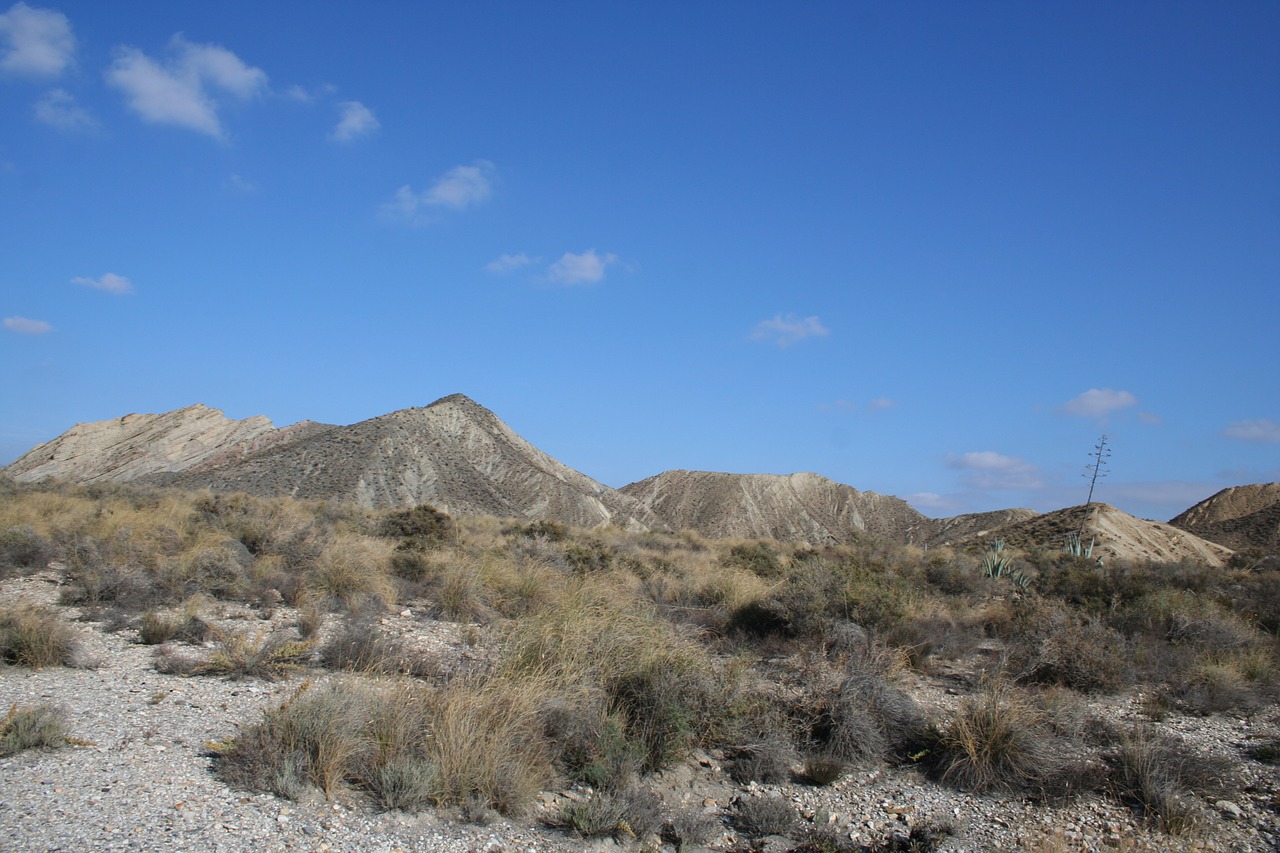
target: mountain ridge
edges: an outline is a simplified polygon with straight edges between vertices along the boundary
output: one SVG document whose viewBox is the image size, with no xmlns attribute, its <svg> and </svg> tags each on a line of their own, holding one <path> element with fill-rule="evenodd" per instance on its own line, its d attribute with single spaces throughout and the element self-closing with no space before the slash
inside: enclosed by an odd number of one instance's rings
<svg viewBox="0 0 1280 853">
<path fill-rule="evenodd" d="M 431 503 L 446 512 L 553 521 L 583 527 L 613 525 L 632 530 L 691 529 L 711 538 L 771 538 L 816 546 L 848 543 L 869 535 L 904 544 L 966 546 L 995 535 L 1018 540 L 1026 530 L 1055 535 L 1076 523 L 1025 509 L 1008 509 L 936 519 L 927 517 L 899 498 L 856 489 L 812 472 L 761 475 L 672 469 L 615 490 L 559 462 L 521 437 L 492 411 L 459 392 L 420 407 L 409 407 L 345 426 L 303 421 L 278 429 L 263 415 L 237 420 L 200 403 L 161 414 L 137 414 L 75 426 L 18 458 L 1 472 L 21 482 L 58 478 L 76 482 L 135 482 L 256 494 L 350 501 L 372 509 Z M 1266 547 L 1280 550 L 1280 484 L 1219 492 L 1213 513 L 1186 511 L 1168 524 L 1137 519 L 1105 504 L 1092 504 L 1094 519 L 1108 522 L 1113 556 L 1154 559 L 1197 559 L 1220 565 L 1235 547 L 1255 547 L 1259 529 L 1272 532 Z M 1199 529 L 1219 536 L 1216 545 L 1200 535 Z"/>
</svg>

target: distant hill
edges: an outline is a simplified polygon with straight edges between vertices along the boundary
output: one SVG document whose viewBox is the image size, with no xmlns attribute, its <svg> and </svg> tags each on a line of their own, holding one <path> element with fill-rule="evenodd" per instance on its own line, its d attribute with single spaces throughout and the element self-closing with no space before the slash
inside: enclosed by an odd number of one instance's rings
<svg viewBox="0 0 1280 853">
<path fill-rule="evenodd" d="M 866 535 L 915 545 L 974 545 L 998 536 L 1017 546 L 1059 547 L 1068 532 L 1079 529 L 1084 506 L 1039 515 L 1028 509 L 1009 509 L 937 519 L 927 518 L 899 498 L 856 489 L 813 473 L 779 475 L 673 470 L 614 490 L 557 461 L 519 436 L 489 410 L 458 393 L 419 408 L 408 408 L 345 427 L 304 421 L 279 429 L 262 415 L 236 421 L 200 404 L 162 414 L 138 414 L 77 426 L 23 455 L 2 471 L 20 481 L 135 482 L 353 502 L 369 508 L 405 507 L 428 502 L 449 513 L 554 521 L 581 527 L 614 525 L 629 529 L 692 529 L 710 538 L 768 538 L 816 545 L 849 543 Z M 1236 548 L 1255 547 L 1280 552 L 1280 483 L 1227 489 L 1165 524 L 1137 519 L 1103 503 L 1089 506 L 1087 529 L 1099 540 L 1094 554 L 1142 560 L 1196 560 L 1218 565 Z"/>
<path fill-rule="evenodd" d="M 399 507 L 430 503 L 449 513 L 554 520 L 585 527 L 613 524 L 630 529 L 648 529 L 661 524 L 632 500 L 553 459 L 524 440 L 486 408 L 457 393 L 424 407 L 406 409 L 276 446 L 233 463 L 184 475 L 174 482 L 179 486 L 270 495 L 349 500 L 370 508 Z"/>
<path fill-rule="evenodd" d="M 1257 548 L 1271 554 L 1280 554 L 1280 483 L 1237 486 L 1225 489 L 1174 517 L 1169 523 L 1203 538 L 1236 550 Z"/>
<path fill-rule="evenodd" d="M 1045 513 L 1000 527 L 983 539 L 1004 539 L 1008 545 L 1021 548 L 1065 546 L 1068 535 L 1079 530 L 1084 522 L 1084 544 L 1096 538 L 1092 556 L 1108 560 L 1123 560 L 1169 562 L 1186 560 L 1216 566 L 1222 565 L 1233 551 L 1171 525 L 1137 518 L 1105 503 L 1094 503 Z"/>
<path fill-rule="evenodd" d="M 691 529 L 711 538 L 766 538 L 805 542 L 814 545 L 848 543 L 864 533 L 902 542 L 923 536 L 930 520 L 898 498 L 858 490 L 810 472 L 785 475 L 749 474 L 672 470 L 620 488 L 621 493 L 637 500 L 672 529 Z"/>
</svg>

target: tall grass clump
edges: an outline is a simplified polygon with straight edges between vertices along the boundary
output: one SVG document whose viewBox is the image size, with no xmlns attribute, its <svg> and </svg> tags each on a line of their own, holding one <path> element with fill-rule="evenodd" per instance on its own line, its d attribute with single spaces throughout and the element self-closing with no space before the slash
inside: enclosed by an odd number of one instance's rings
<svg viewBox="0 0 1280 853">
<path fill-rule="evenodd" d="M 996 791 L 1035 792 L 1043 787 L 1051 774 L 1060 767 L 1060 757 L 1054 747 L 1046 716 L 1022 691 L 1003 683 L 997 683 L 987 687 L 982 693 L 962 701 L 952 717 L 942 728 L 933 747 L 931 761 L 941 781 L 966 791 L 979 792 Z"/>
<path fill-rule="evenodd" d="M 341 538 L 326 546 L 305 576 L 304 582 L 307 589 L 314 594 L 325 598 L 333 608 L 350 611 L 366 608 L 386 609 L 395 603 L 397 593 L 389 573 L 391 549 L 389 544 L 364 537 L 351 536 Z"/>
<path fill-rule="evenodd" d="M 264 713 L 261 723 L 243 727 L 239 735 L 215 747 L 219 775 L 234 787 L 272 792 L 295 800 L 314 787 L 331 799 L 344 787 L 365 792 L 385 809 L 415 810 L 427 806 L 481 806 L 512 815 L 523 811 L 554 773 L 537 714 L 536 691 L 486 680 L 457 679 L 438 690 L 401 680 L 377 683 L 337 682 L 318 688 L 306 683 L 283 704 Z"/>
<path fill-rule="evenodd" d="M 64 622 L 57 614 L 46 608 L 27 604 L 0 615 L 0 660 L 7 664 L 36 669 L 52 666 L 75 666 L 83 664 L 81 647 L 75 630 Z"/>
<path fill-rule="evenodd" d="M 602 583 L 586 583 L 547 611 L 522 620 L 511 634 L 501 673 L 512 680 L 532 679 L 545 684 L 562 709 L 567 706 L 586 720 L 577 730 L 599 733 L 600 742 L 594 745 L 602 753 L 619 746 L 608 742 L 613 730 L 606 721 L 620 723 L 625 744 L 636 753 L 641 771 L 656 770 L 683 756 L 693 744 L 709 740 L 727 723 L 733 711 L 729 685 L 702 645 L 639 604 Z"/>
<path fill-rule="evenodd" d="M 1113 787 L 1120 798 L 1141 808 L 1151 823 L 1170 835 L 1183 835 L 1193 830 L 1205 818 L 1196 796 L 1227 796 L 1234 781 L 1232 768 L 1226 760 L 1201 754 L 1173 735 L 1159 733 L 1148 725 L 1139 725 L 1121 734 L 1119 752 L 1113 758 Z"/>
</svg>

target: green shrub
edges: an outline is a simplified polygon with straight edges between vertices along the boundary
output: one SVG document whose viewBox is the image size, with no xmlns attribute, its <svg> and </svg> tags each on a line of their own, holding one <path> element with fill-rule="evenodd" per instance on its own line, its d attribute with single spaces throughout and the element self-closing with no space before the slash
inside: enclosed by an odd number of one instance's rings
<svg viewBox="0 0 1280 853">
<path fill-rule="evenodd" d="M 21 525 L 0 530 L 0 578 L 7 577 L 21 573 L 43 569 L 54 556 L 54 548 L 50 541 L 36 532 L 30 525 Z"/>
<path fill-rule="evenodd" d="M 1033 602 L 1015 610 L 1014 624 L 1010 633 L 1009 668 L 1015 678 L 1023 682 L 1061 685 L 1084 691 L 1113 691 L 1131 683 L 1132 677 L 1128 670 L 1129 650 L 1123 636 L 1094 617 L 1070 612 L 1058 604 Z"/>
<path fill-rule="evenodd" d="M 67 715 L 64 709 L 44 704 L 32 706 L 20 706 L 15 703 L 0 721 L 0 757 L 8 756 L 28 749 L 50 749 L 59 747 L 67 743 Z"/>
<path fill-rule="evenodd" d="M 744 569 L 762 577 L 776 577 L 782 573 L 783 568 L 775 547 L 767 542 L 760 541 L 735 545 L 730 548 L 728 554 L 722 558 L 721 565 L 727 568 L 736 567 Z"/>
<path fill-rule="evenodd" d="M 789 801 L 778 795 L 766 795 L 762 796 L 744 796 L 739 798 L 734 805 L 730 815 L 730 821 L 735 828 L 747 835 L 758 837 L 773 835 L 786 835 L 794 829 L 798 817 L 794 808 Z"/>
<path fill-rule="evenodd" d="M 806 757 L 803 772 L 804 778 L 812 784 L 820 786 L 827 786 L 833 784 L 841 778 L 849 769 L 848 763 L 840 759 L 825 755 L 818 754 Z"/>
<path fill-rule="evenodd" d="M 364 780 L 380 806 L 385 809 L 412 812 L 420 811 L 433 803 L 441 784 L 435 766 L 421 755 L 401 754 L 373 766 Z"/>
<path fill-rule="evenodd" d="M 617 793 L 595 792 L 586 800 L 569 802 L 563 805 L 559 814 L 552 819 L 552 824 L 565 827 L 586 838 L 610 836 L 622 838 L 645 838 L 656 833 L 662 826 L 660 803 L 656 795 L 643 789 L 632 787 Z"/>
<path fill-rule="evenodd" d="M 419 676 L 437 675 L 438 669 L 434 660 L 412 652 L 403 641 L 387 635 L 372 618 L 356 616 L 347 618 L 341 631 L 334 634 L 319 650 L 320 662 L 328 668 L 380 674 L 406 673 Z"/>
<path fill-rule="evenodd" d="M 222 779 L 235 788 L 266 791 L 291 799 L 299 798 L 308 785 L 318 788 L 330 798 L 340 783 L 353 777 L 370 747 L 364 721 L 369 705 L 368 695 L 347 685 L 334 685 L 312 690 L 305 684 L 283 704 L 265 712 L 260 723 L 242 728 L 240 734 L 218 751 L 216 767 Z"/>
<path fill-rule="evenodd" d="M 717 815 L 710 814 L 697 807 L 675 807 L 672 812 L 663 832 L 663 839 L 675 844 L 677 850 L 695 849 L 709 843 L 723 833 L 724 827 Z"/>
<path fill-rule="evenodd" d="M 1234 781 L 1230 765 L 1222 760 L 1198 753 L 1172 734 L 1159 734 L 1149 726 L 1140 725 L 1121 735 L 1120 751 L 1113 758 L 1113 785 L 1119 798 L 1141 808 L 1151 822 L 1170 835 L 1185 835 L 1203 820 L 1203 812 L 1195 796 L 1227 796 Z"/>
<path fill-rule="evenodd" d="M 215 647 L 206 658 L 192 658 L 176 654 L 163 648 L 156 665 L 159 671 L 185 675 L 221 675 L 232 679 L 257 678 L 269 681 L 279 680 L 306 667 L 312 658 L 315 642 L 294 640 L 286 633 L 264 629 L 251 635 L 247 632 L 214 631 Z"/>
<path fill-rule="evenodd" d="M 145 645 L 159 645 L 173 641 L 177 641 L 195 644 L 203 644 L 215 636 L 214 628 L 196 613 L 168 615 L 152 610 L 143 612 L 138 624 L 139 642 Z"/>
<path fill-rule="evenodd" d="M 453 520 L 445 513 L 427 504 L 421 504 L 410 509 L 391 512 L 386 515 L 379 526 L 379 534 L 385 537 L 406 539 L 414 547 L 428 547 L 448 540 L 453 537 L 455 526 Z"/>
<path fill-rule="evenodd" d="M 728 750 L 729 757 L 728 772 L 732 779 L 741 784 L 756 782 L 767 784 L 780 784 L 790 781 L 792 774 L 791 768 L 795 757 L 795 750 L 787 740 L 776 735 L 751 744 L 735 746 Z"/>
</svg>

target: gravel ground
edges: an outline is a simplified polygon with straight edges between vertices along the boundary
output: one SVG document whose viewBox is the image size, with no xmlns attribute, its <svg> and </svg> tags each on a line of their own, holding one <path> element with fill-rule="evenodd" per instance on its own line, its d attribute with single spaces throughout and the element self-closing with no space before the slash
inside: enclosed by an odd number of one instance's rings
<svg viewBox="0 0 1280 853">
<path fill-rule="evenodd" d="M 546 792 L 526 824 L 503 821 L 477 827 L 428 812 L 416 815 L 376 813 L 360 798 L 298 802 L 232 790 L 213 776 L 205 743 L 225 739 L 297 690 L 298 681 L 275 683 L 167 675 L 154 671 L 153 649 L 136 643 L 133 631 L 106 633 L 95 623 L 75 622 L 94 669 L 0 670 L 0 706 L 50 704 L 66 708 L 72 736 L 85 743 L 51 751 L 28 751 L 0 760 L 0 849 L 30 851 L 359 851 L 442 851 L 504 853 L 614 848 L 613 841 L 584 842 L 539 825 L 538 809 L 555 809 L 571 792 Z M 1206 820 L 1199 834 L 1176 840 L 1147 831 L 1138 815 L 1112 800 L 1094 795 L 1055 809 L 1013 798 L 971 796 L 934 785 L 912 768 L 888 768 L 849 774 L 832 787 L 733 785 L 714 756 L 705 754 L 652 780 L 668 805 L 685 804 L 724 817 L 734 798 L 772 793 L 789 798 L 804 818 L 824 823 L 859 843 L 870 843 L 922 823 L 950 825 L 955 833 L 939 848 L 950 853 L 997 851 L 1280 850 L 1280 774 L 1276 767 L 1244 759 L 1242 749 L 1259 738 L 1280 736 L 1280 708 L 1253 717 L 1171 718 L 1165 725 L 1199 748 L 1230 755 L 1241 763 L 1242 787 L 1231 802 L 1204 803 Z M 441 655 L 470 656 L 458 627 L 404 614 L 387 618 L 387 629 L 437 649 Z M 51 604 L 57 596 L 57 576 L 52 572 L 0 583 L 0 609 L 22 601 Z M 1136 716 L 1136 697 L 1103 701 L 1095 708 L 1121 721 Z M 945 693 L 920 680 L 917 696 L 945 705 Z M 726 831 L 711 847 L 744 850 L 748 843 Z M 786 850 L 784 839 L 765 840 L 765 850 Z M 70 621 L 78 613 L 75 608 L 59 608 Z M 291 619 L 282 609 L 276 621 Z"/>
</svg>

